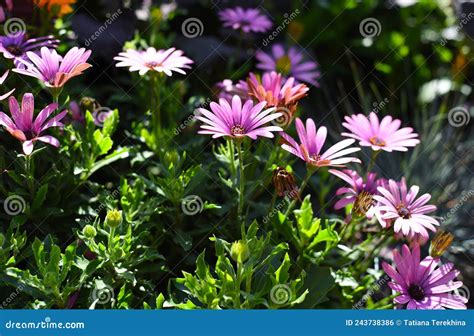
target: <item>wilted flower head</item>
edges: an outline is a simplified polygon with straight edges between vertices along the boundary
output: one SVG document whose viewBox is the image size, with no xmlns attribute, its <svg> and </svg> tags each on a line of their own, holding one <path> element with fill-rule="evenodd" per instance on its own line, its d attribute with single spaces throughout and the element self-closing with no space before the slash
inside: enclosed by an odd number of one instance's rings
<svg viewBox="0 0 474 336">
<path fill-rule="evenodd" d="M 80 75 L 91 66 L 87 61 L 90 57 L 91 51 L 83 48 L 79 48 L 75 47 L 69 50 L 64 57 L 60 55 L 54 50 L 42 47 L 40 56 L 32 52 L 27 52 L 28 61 L 22 61 L 25 65 L 27 69 L 14 69 L 15 72 L 37 78 L 43 82 L 47 87 L 54 88 L 61 88 L 72 78 Z"/>
<path fill-rule="evenodd" d="M 49 11 L 54 13 L 55 15 L 62 16 L 71 13 L 73 10 L 72 4 L 73 5 L 75 4 L 77 0 L 34 0 L 34 2 L 38 7 L 45 8 Z"/>
<path fill-rule="evenodd" d="M 384 261 L 383 268 L 392 280 L 388 285 L 391 289 L 401 294 L 393 299 L 399 308 L 414 309 L 466 309 L 467 299 L 459 295 L 453 294 L 452 291 L 459 288 L 464 284 L 460 281 L 451 281 L 458 276 L 460 272 L 454 269 L 453 263 L 439 264 L 439 259 L 428 256 L 420 262 L 420 248 L 416 243 L 411 252 L 407 245 L 403 245 L 401 254 L 396 250 L 393 251 L 393 258 L 396 265 L 396 269 Z"/>
<path fill-rule="evenodd" d="M 35 120 L 33 120 L 34 110 L 34 99 L 32 93 L 27 93 L 23 96 L 21 109 L 15 97 L 10 97 L 9 103 L 11 118 L 4 113 L 0 111 L 0 125 L 3 125 L 10 134 L 22 142 L 24 154 L 28 155 L 32 153 L 36 141 L 41 141 L 57 147 L 60 145 L 57 139 L 49 135 L 42 135 L 45 130 L 52 127 L 61 127 L 64 125 L 60 122 L 67 113 L 67 109 L 48 120 L 51 114 L 58 108 L 58 104 L 54 103 L 47 106 L 39 113 Z"/>
<path fill-rule="evenodd" d="M 119 53 L 114 59 L 120 62 L 116 64 L 116 67 L 129 67 L 129 71 L 139 71 L 139 75 L 143 76 L 145 74 L 149 71 L 155 71 L 160 73 L 164 72 L 167 76 L 171 76 L 173 71 L 183 74 L 187 73 L 182 69 L 189 69 L 193 61 L 183 55 L 183 51 L 172 48 L 160 50 L 151 47 L 144 51 L 140 51 L 132 49 L 128 49 L 127 51 Z"/>
<path fill-rule="evenodd" d="M 352 162 L 360 163 L 360 160 L 354 157 L 346 157 L 344 156 L 361 150 L 357 147 L 348 147 L 356 141 L 351 139 L 340 141 L 322 153 L 322 148 L 325 144 L 327 133 L 327 129 L 323 126 L 317 129 L 313 120 L 309 118 L 306 121 L 306 128 L 300 119 L 296 117 L 296 127 L 300 142 L 300 145 L 290 136 L 284 132 L 280 133 L 286 143 L 282 145 L 282 148 L 305 161 L 310 165 L 317 167 L 330 166 L 344 167 L 345 164 Z"/>
<path fill-rule="evenodd" d="M 247 100 L 243 105 L 239 96 L 235 95 L 230 103 L 224 99 L 220 99 L 219 103 L 211 102 L 210 107 L 211 111 L 201 108 L 198 109 L 201 115 L 195 117 L 204 123 L 199 132 L 201 134 L 210 134 L 215 138 L 226 136 L 237 138 L 249 137 L 254 140 L 258 137 L 266 137 L 273 138 L 272 132 L 282 131 L 281 127 L 273 126 L 266 126 L 267 123 L 279 117 L 282 113 L 274 113 L 274 108 L 264 109 L 266 102 L 262 102 L 255 105 L 251 100 Z"/>
<path fill-rule="evenodd" d="M 337 210 L 343 208 L 347 205 L 353 203 L 353 211 L 358 217 L 366 215 L 370 219 L 374 213 L 374 208 L 373 208 L 375 201 L 372 197 L 377 194 L 377 188 L 379 184 L 375 173 L 369 173 L 365 181 L 355 170 L 345 170 L 341 171 L 332 169 L 328 171 L 340 178 L 349 184 L 349 187 L 342 187 L 336 190 L 336 195 L 345 195 L 338 201 L 337 201 L 334 207 Z"/>
<path fill-rule="evenodd" d="M 419 190 L 419 186 L 412 186 L 408 191 L 405 179 L 404 178 L 398 183 L 393 180 L 389 180 L 387 188 L 383 187 L 378 187 L 379 195 L 373 196 L 380 204 L 377 209 L 380 213 L 379 220 L 382 220 L 381 225 L 386 226 L 385 221 L 391 222 L 394 221 L 394 229 L 395 233 L 402 232 L 404 236 L 409 236 L 410 233 L 415 234 L 419 234 L 426 239 L 429 236 L 427 230 L 436 231 L 435 225 L 439 225 L 438 221 L 432 217 L 425 215 L 436 210 L 436 205 L 425 205 L 432 198 L 428 193 L 424 194 L 418 198 L 416 198 Z"/>
<path fill-rule="evenodd" d="M 294 177 L 292 173 L 281 167 L 277 167 L 273 172 L 272 180 L 278 195 L 278 196 L 283 197 L 287 196 L 291 198 L 300 200 L 300 194 L 299 196 L 298 186 L 296 185 Z"/>
<path fill-rule="evenodd" d="M 432 240 L 430 246 L 430 255 L 435 258 L 439 257 L 445 253 L 451 245 L 454 238 L 454 237 L 451 233 L 443 231 L 444 230 L 438 230 L 438 231 L 435 236 Z"/>
<path fill-rule="evenodd" d="M 0 36 L 0 53 L 2 53 L 5 58 L 13 60 L 14 63 L 17 68 L 25 68 L 24 61 L 28 59 L 26 52 L 39 52 L 41 47 L 45 47 L 56 48 L 60 40 L 54 39 L 53 35 L 41 37 L 28 39 L 25 32 L 20 32 L 17 34 L 4 36 Z"/>
<path fill-rule="evenodd" d="M 286 51 L 282 44 L 274 44 L 270 54 L 260 51 L 256 52 L 256 57 L 259 62 L 256 68 L 267 71 L 276 71 L 287 77 L 294 77 L 296 80 L 318 86 L 317 80 L 321 73 L 317 70 L 318 64 L 313 61 L 304 60 L 303 52 L 294 47 L 291 47 Z"/>
<path fill-rule="evenodd" d="M 246 33 L 253 32 L 266 32 L 271 28 L 272 24 L 268 17 L 262 13 L 259 9 L 255 8 L 246 9 L 239 7 L 224 9 L 219 12 L 219 17 L 222 22 L 224 27 L 230 27 L 235 30 L 241 30 Z"/>
<path fill-rule="evenodd" d="M 371 112 L 368 119 L 364 114 L 359 114 L 345 117 L 344 127 L 348 129 L 351 133 L 342 133 L 342 135 L 358 140 L 360 145 L 370 147 L 376 151 L 381 149 L 389 152 L 394 151 L 408 151 L 407 147 L 414 147 L 420 142 L 417 138 L 418 136 L 410 127 L 400 128 L 401 122 L 398 118 L 394 120 L 391 116 L 385 116 L 380 123 L 376 114 Z"/>
</svg>

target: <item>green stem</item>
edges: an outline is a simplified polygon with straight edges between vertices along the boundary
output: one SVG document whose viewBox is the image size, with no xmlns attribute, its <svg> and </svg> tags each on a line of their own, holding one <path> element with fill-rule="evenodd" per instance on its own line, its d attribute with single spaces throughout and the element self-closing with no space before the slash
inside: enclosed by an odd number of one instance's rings
<svg viewBox="0 0 474 336">
<path fill-rule="evenodd" d="M 372 151 L 371 156 L 370 162 L 369 163 L 367 167 L 367 176 L 373 168 L 375 164 L 376 160 L 377 157 L 380 152 L 381 151 Z"/>
<path fill-rule="evenodd" d="M 300 195 L 301 195 L 308 184 L 311 177 L 315 171 L 316 170 L 311 167 L 308 167 L 306 176 L 302 183 L 299 191 Z M 296 204 L 297 200 L 293 199 L 289 205 L 286 211 L 284 217 L 284 221 L 288 217 L 291 211 L 292 211 Z"/>
<path fill-rule="evenodd" d="M 243 162 L 242 145 L 242 141 L 238 141 L 237 144 L 237 148 L 239 164 L 239 194 L 238 215 L 238 220 L 240 224 L 244 223 L 243 214 L 244 192 L 244 169 Z"/>
<path fill-rule="evenodd" d="M 158 139 L 160 134 L 161 128 L 161 96 L 160 91 L 161 79 L 159 74 L 152 74 L 152 87 L 154 99 L 154 105 L 151 110 L 152 114 L 152 124 L 153 130 L 152 130 L 156 140 Z"/>
<path fill-rule="evenodd" d="M 234 183 L 236 184 L 237 178 L 237 172 L 235 166 L 235 153 L 233 140 L 229 138 L 228 140 L 227 138 L 228 150 L 230 162 L 230 168 L 231 174 L 234 179 Z"/>
<path fill-rule="evenodd" d="M 27 155 L 25 159 L 25 170 L 27 174 L 27 183 L 31 198 L 33 200 L 35 192 L 34 187 L 34 171 L 32 159 L 31 155 Z"/>
</svg>

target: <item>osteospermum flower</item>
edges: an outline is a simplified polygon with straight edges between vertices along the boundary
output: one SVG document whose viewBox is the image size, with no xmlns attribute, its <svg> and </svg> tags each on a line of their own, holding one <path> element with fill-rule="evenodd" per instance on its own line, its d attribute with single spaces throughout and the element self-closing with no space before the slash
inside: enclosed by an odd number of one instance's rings
<svg viewBox="0 0 474 336">
<path fill-rule="evenodd" d="M 224 99 L 230 102 L 234 95 L 238 95 L 242 100 L 246 100 L 250 99 L 248 92 L 248 86 L 246 82 L 242 80 L 235 84 L 233 82 L 231 79 L 226 79 L 222 81 L 215 84 L 214 87 L 215 96 L 219 99 Z"/>
<path fill-rule="evenodd" d="M 345 117 L 344 127 L 348 129 L 351 133 L 342 133 L 342 135 L 359 140 L 359 145 L 371 147 L 374 150 L 384 150 L 389 152 L 394 151 L 407 151 L 409 147 L 414 147 L 420 142 L 417 138 L 418 134 L 414 133 L 412 128 L 408 127 L 400 128 L 401 122 L 398 118 L 394 120 L 391 116 L 385 116 L 380 123 L 376 114 L 371 112 L 368 119 L 364 114 L 359 114 Z"/>
<path fill-rule="evenodd" d="M 266 101 L 268 106 L 274 106 L 279 107 L 277 110 L 286 114 L 285 116 L 286 120 L 285 124 L 288 124 L 292 119 L 296 109 L 298 101 L 302 98 L 306 96 L 309 89 L 305 84 L 297 84 L 293 77 L 284 80 L 281 75 L 275 72 L 271 72 L 263 74 L 262 78 L 257 77 L 254 73 L 250 73 L 247 82 L 249 95 L 253 97 L 258 101 Z"/>
<path fill-rule="evenodd" d="M 114 59 L 120 62 L 116 64 L 116 67 L 129 67 L 130 72 L 139 71 L 139 75 L 143 76 L 145 74 L 149 71 L 164 72 L 167 76 L 171 76 L 173 71 L 183 74 L 187 73 L 182 69 L 188 69 L 193 62 L 192 60 L 184 56 L 183 55 L 183 51 L 172 48 L 164 50 L 157 50 L 151 46 L 145 51 L 141 51 L 130 49 L 125 52 L 121 52 Z"/>
<path fill-rule="evenodd" d="M 377 178 L 376 173 L 369 173 L 365 181 L 355 170 L 345 170 L 341 171 L 332 169 L 328 171 L 340 178 L 349 184 L 349 186 L 338 188 L 335 195 L 343 195 L 343 197 L 335 203 L 334 207 L 337 211 L 349 204 L 354 204 L 353 210 L 359 216 L 365 215 L 369 218 L 373 216 L 375 202 L 373 196 L 377 194 L 377 188 L 379 185 Z"/>
<path fill-rule="evenodd" d="M 51 36 L 47 36 L 35 38 L 28 39 L 25 33 L 20 33 L 14 35 L 0 36 L 0 53 L 2 53 L 5 58 L 13 60 L 14 63 L 17 68 L 25 68 L 24 61 L 28 59 L 26 54 L 28 51 L 37 52 L 39 51 L 41 47 L 46 47 L 56 48 L 59 42 L 60 41 Z"/>
<path fill-rule="evenodd" d="M 0 101 L 1 101 L 9 97 L 15 90 L 16 89 L 12 89 L 12 90 L 2 95 L 0 95 Z M 0 85 L 3 85 L 8 75 L 9 71 L 7 70 L 0 78 Z"/>
<path fill-rule="evenodd" d="M 90 57 L 91 51 L 83 48 L 79 48 L 75 47 L 69 50 L 64 57 L 60 55 L 54 50 L 43 47 L 42 46 L 40 56 L 32 52 L 27 52 L 28 61 L 22 61 L 26 67 L 25 69 L 13 69 L 15 72 L 36 78 L 42 81 L 47 87 L 56 88 L 61 88 L 72 78 L 80 75 L 91 66 L 87 61 Z"/>
<path fill-rule="evenodd" d="M 317 80 L 321 73 L 317 70 L 318 66 L 317 62 L 305 60 L 303 52 L 294 47 L 291 47 L 286 51 L 282 44 L 275 44 L 272 48 L 271 54 L 260 51 L 256 52 L 256 57 L 259 62 L 256 68 L 268 71 L 276 71 L 287 77 L 294 77 L 296 80 L 318 86 Z"/>
<path fill-rule="evenodd" d="M 394 298 L 394 303 L 398 304 L 398 308 L 415 309 L 466 309 L 467 299 L 459 295 L 453 294 L 453 290 L 460 288 L 464 284 L 460 281 L 452 281 L 461 273 L 454 269 L 453 263 L 439 264 L 439 259 L 428 256 L 420 262 L 420 250 L 419 245 L 415 244 L 411 252 L 407 245 L 402 246 L 401 254 L 396 250 L 393 251 L 393 258 L 396 265 L 396 269 L 385 262 L 382 264 L 383 268 L 392 280 L 388 284 L 389 287 L 400 295 Z"/>
<path fill-rule="evenodd" d="M 196 117 L 196 118 L 204 123 L 198 133 L 203 134 L 210 134 L 215 138 L 226 136 L 237 138 L 249 137 L 254 140 L 258 137 L 263 137 L 274 138 L 272 132 L 283 131 L 279 126 L 266 126 L 267 123 L 279 117 L 282 113 L 274 113 L 274 108 L 267 109 L 263 110 L 267 102 L 262 102 L 255 105 L 251 100 L 247 100 L 243 105 L 239 96 L 235 95 L 230 103 L 224 99 L 220 99 L 218 104 L 214 102 L 209 103 L 211 111 L 201 108 L 197 110 L 202 114 Z"/>
<path fill-rule="evenodd" d="M 6 11 L 11 12 L 13 9 L 13 1 L 11 0 L 6 0 L 5 3 L 6 6 L 1 6 L 0 4 L 0 23 L 4 22 L 6 20 L 7 14 L 6 16 Z M 7 8 L 4 8 L 5 7 Z"/>
<path fill-rule="evenodd" d="M 262 13 L 259 9 L 254 8 L 246 9 L 239 7 L 225 9 L 219 12 L 220 19 L 223 23 L 223 27 L 230 27 L 235 30 L 241 30 L 246 33 L 253 32 L 266 32 L 271 28 L 272 24 L 268 17 Z"/>
<path fill-rule="evenodd" d="M 432 217 L 425 215 L 436 210 L 436 206 L 425 204 L 430 200 L 431 196 L 426 193 L 416 199 L 420 187 L 414 185 L 408 191 L 405 179 L 404 178 L 398 183 L 393 180 L 389 180 L 387 188 L 383 187 L 378 187 L 379 195 L 373 196 L 380 204 L 377 209 L 380 213 L 381 225 L 386 226 L 385 221 L 393 224 L 395 233 L 402 232 L 404 236 L 409 236 L 413 238 L 413 234 L 418 234 L 425 239 L 429 236 L 427 230 L 436 231 L 435 225 L 439 225 L 438 221 Z"/>
<path fill-rule="evenodd" d="M 305 161 L 309 164 L 316 167 L 329 166 L 344 167 L 344 165 L 350 162 L 355 162 L 360 163 L 360 160 L 354 157 L 345 157 L 350 154 L 361 150 L 357 147 L 348 147 L 356 141 L 351 139 L 344 140 L 337 143 L 324 152 L 322 152 L 322 148 L 326 140 L 327 133 L 327 129 L 323 126 L 317 129 L 313 120 L 309 118 L 306 121 L 306 128 L 300 119 L 296 117 L 296 128 L 301 144 L 298 144 L 292 137 L 285 133 L 280 133 L 286 143 L 282 145 L 282 148 Z"/>
<path fill-rule="evenodd" d="M 52 127 L 61 127 L 64 125 L 60 122 L 67 113 L 67 109 L 48 120 L 52 113 L 58 108 L 58 104 L 54 103 L 47 106 L 39 113 L 35 120 L 33 120 L 34 110 L 34 98 L 31 93 L 27 93 L 23 96 L 21 109 L 15 97 L 10 97 L 9 104 L 11 118 L 4 113 L 0 111 L 0 125 L 4 126 L 11 135 L 22 142 L 23 151 L 27 155 L 32 153 L 36 141 L 44 142 L 56 147 L 60 146 L 58 139 L 48 135 L 43 135 L 43 132 Z"/>
<path fill-rule="evenodd" d="M 34 0 L 34 2 L 38 7 L 45 8 L 49 11 L 53 12 L 57 15 L 61 17 L 62 16 L 71 13 L 73 10 L 72 4 L 73 5 L 75 4 L 77 0 Z"/>
</svg>

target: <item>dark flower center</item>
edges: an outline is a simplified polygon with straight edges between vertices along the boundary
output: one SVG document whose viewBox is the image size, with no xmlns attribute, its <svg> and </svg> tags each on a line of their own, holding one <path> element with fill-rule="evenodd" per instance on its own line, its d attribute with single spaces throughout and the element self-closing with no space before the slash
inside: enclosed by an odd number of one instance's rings
<svg viewBox="0 0 474 336">
<path fill-rule="evenodd" d="M 364 216 L 370 208 L 370 207 L 374 205 L 374 203 L 373 194 L 370 193 L 364 190 L 358 194 L 354 203 L 352 211 L 358 216 Z"/>
<path fill-rule="evenodd" d="M 22 49 L 15 45 L 11 45 L 5 48 L 9 51 L 8 52 L 15 56 L 21 56 L 23 54 Z"/>
<path fill-rule="evenodd" d="M 161 63 L 152 61 L 153 62 L 149 62 L 145 63 L 146 66 L 150 68 L 154 68 L 161 65 Z"/>
<path fill-rule="evenodd" d="M 401 204 L 397 207 L 398 213 L 401 217 L 405 219 L 409 219 L 411 215 L 409 209 L 408 209 L 402 204 Z"/>
<path fill-rule="evenodd" d="M 372 145 L 373 143 L 373 145 L 382 147 L 386 145 L 386 143 L 382 140 L 377 137 L 371 137 L 369 140 Z"/>
<path fill-rule="evenodd" d="M 285 75 L 289 74 L 291 69 L 291 59 L 286 55 L 281 57 L 276 60 L 276 67 L 277 71 Z"/>
<path fill-rule="evenodd" d="M 418 301 L 420 301 L 425 298 L 425 294 L 423 289 L 420 285 L 416 284 L 412 284 L 409 288 L 408 290 L 410 297 Z"/>
<path fill-rule="evenodd" d="M 240 125 L 236 125 L 231 128 L 231 134 L 236 136 L 240 136 L 244 134 L 245 132 L 244 128 Z"/>
</svg>

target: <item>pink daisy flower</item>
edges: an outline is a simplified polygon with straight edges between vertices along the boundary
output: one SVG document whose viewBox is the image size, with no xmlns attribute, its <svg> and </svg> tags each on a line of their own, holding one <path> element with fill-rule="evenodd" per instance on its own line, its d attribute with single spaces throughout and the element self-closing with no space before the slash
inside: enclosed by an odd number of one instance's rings
<svg viewBox="0 0 474 336">
<path fill-rule="evenodd" d="M 296 80 L 318 86 L 317 80 L 320 76 L 320 73 L 317 69 L 319 64 L 313 61 L 304 60 L 303 52 L 294 47 L 290 47 L 287 52 L 282 44 L 275 44 L 272 48 L 272 50 L 270 54 L 257 50 L 256 57 L 259 62 L 256 68 L 266 71 L 275 71 L 280 73 L 285 76 L 290 76 L 295 78 Z"/>
<path fill-rule="evenodd" d="M 184 75 L 187 73 L 182 69 L 188 69 L 193 62 L 192 60 L 184 56 L 182 51 L 175 48 L 171 48 L 164 50 L 157 50 L 151 47 L 144 51 L 129 49 L 125 52 L 121 52 L 114 59 L 120 62 L 116 63 L 116 67 L 129 67 L 129 71 L 139 71 L 139 75 L 141 76 L 145 75 L 148 71 L 155 71 L 160 73 L 164 72 L 167 76 L 171 76 L 173 71 Z"/>
<path fill-rule="evenodd" d="M 342 135 L 359 140 L 359 145 L 370 147 L 375 151 L 382 149 L 388 152 L 397 151 L 407 151 L 409 147 L 414 147 L 420 142 L 417 138 L 418 134 L 414 133 L 411 127 L 400 128 L 401 122 L 398 118 L 394 120 L 391 116 L 385 116 L 380 123 L 376 114 L 371 112 L 368 119 L 364 114 L 359 114 L 345 117 L 345 121 L 342 125 L 352 133 L 342 133 Z"/>
<path fill-rule="evenodd" d="M 202 114 L 196 117 L 196 118 L 204 123 L 198 133 L 203 134 L 211 134 L 213 138 L 228 136 L 234 138 L 238 138 L 249 137 L 254 140 L 258 137 L 263 137 L 274 138 L 272 132 L 282 131 L 281 127 L 273 126 L 266 126 L 267 123 L 279 117 L 282 113 L 275 113 L 273 108 L 263 110 L 266 104 L 264 101 L 255 105 L 251 100 L 247 100 L 243 105 L 239 96 L 235 95 L 230 103 L 224 99 L 220 99 L 218 104 L 214 102 L 210 103 L 211 112 L 203 108 L 197 110 Z"/>
<path fill-rule="evenodd" d="M 426 238 L 429 236 L 427 229 L 436 232 L 435 225 L 440 225 L 437 220 L 424 214 L 436 211 L 436 206 L 425 204 L 430 200 L 431 196 L 426 193 L 416 199 L 419 190 L 419 186 L 412 186 L 408 191 L 405 179 L 404 178 L 398 183 L 393 180 L 389 180 L 388 187 L 378 187 L 377 189 L 380 194 L 373 197 L 381 204 L 377 207 L 380 214 L 379 219 L 384 227 L 394 221 L 394 232 L 397 233 L 401 232 L 405 236 L 413 237 L 413 234 L 418 234 Z"/>
<path fill-rule="evenodd" d="M 49 135 L 42 135 L 45 130 L 52 127 L 60 127 L 65 126 L 60 122 L 67 113 L 66 110 L 47 120 L 54 111 L 58 108 L 58 104 L 54 103 L 47 106 L 39 113 L 35 120 L 33 120 L 34 110 L 34 97 L 30 92 L 23 95 L 21 109 L 15 97 L 9 97 L 9 106 L 12 119 L 4 113 L 0 111 L 0 125 L 4 126 L 11 135 L 22 142 L 23 150 L 26 155 L 30 155 L 34 148 L 34 143 L 38 140 L 58 148 L 60 144 L 57 139 Z"/>
<path fill-rule="evenodd" d="M 370 199 L 370 204 L 367 204 L 369 209 L 363 209 L 369 219 L 374 215 L 374 202 L 372 202 L 373 196 L 377 194 L 377 188 L 380 184 L 375 173 L 369 173 L 366 180 L 353 170 L 344 170 L 342 171 L 330 169 L 329 172 L 347 182 L 349 186 L 338 188 L 335 195 L 344 195 L 341 199 L 337 201 L 334 207 L 337 210 L 344 208 L 346 205 L 355 203 L 363 197 L 366 199 Z"/>
<path fill-rule="evenodd" d="M 396 265 L 396 269 L 385 262 L 382 264 L 383 268 L 392 280 L 387 284 L 392 290 L 401 294 L 394 299 L 394 303 L 397 304 L 397 308 L 433 310 L 431 309 L 466 309 L 467 299 L 459 295 L 453 294 L 452 291 L 459 288 L 464 284 L 460 281 L 452 281 L 461 273 L 454 269 L 453 263 L 439 264 L 439 258 L 433 258 L 429 256 L 420 261 L 420 249 L 419 245 L 415 244 L 411 252 L 407 245 L 403 246 L 400 254 L 397 249 L 393 251 L 393 258 Z"/>
<path fill-rule="evenodd" d="M 259 9 L 253 8 L 245 9 L 239 6 L 238 7 L 225 9 L 219 12 L 219 17 L 222 22 L 224 27 L 230 27 L 235 30 L 241 30 L 246 33 L 252 32 L 261 33 L 268 31 L 272 26 L 272 24 L 268 17 L 262 13 Z"/>
<path fill-rule="evenodd" d="M 348 147 L 356 141 L 349 139 L 338 142 L 323 153 L 321 153 L 322 149 L 326 140 L 327 133 L 327 129 L 323 126 L 317 129 L 313 120 L 309 118 L 306 121 L 306 128 L 300 119 L 296 117 L 296 128 L 301 144 L 298 144 L 292 137 L 285 133 L 280 133 L 286 143 L 282 145 L 282 148 L 305 161 L 309 164 L 316 167 L 329 166 L 344 167 L 344 165 L 350 162 L 355 162 L 360 163 L 360 160 L 354 157 L 346 157 L 344 156 L 361 150 L 357 147 Z"/>
<path fill-rule="evenodd" d="M 54 88 L 61 88 L 71 79 L 82 74 L 87 69 L 91 67 L 90 63 L 86 63 L 91 54 L 90 50 L 75 47 L 69 50 L 64 57 L 60 56 L 55 50 L 42 47 L 40 55 L 30 51 L 26 53 L 28 61 L 19 60 L 26 65 L 26 69 L 13 69 L 14 72 L 37 78 L 43 82 L 47 87 Z"/>
</svg>

